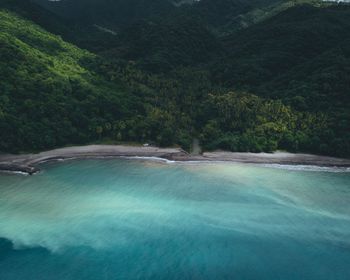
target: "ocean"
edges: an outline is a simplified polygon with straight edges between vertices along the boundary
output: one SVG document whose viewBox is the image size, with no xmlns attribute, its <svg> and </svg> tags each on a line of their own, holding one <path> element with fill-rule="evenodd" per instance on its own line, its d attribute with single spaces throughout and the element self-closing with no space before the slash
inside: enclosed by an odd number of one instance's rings
<svg viewBox="0 0 350 280">
<path fill-rule="evenodd" d="M 126 159 L 90 159 L 46 163 L 42 165 L 42 171 L 34 176 L 0 173 L 0 280 L 96 280 L 109 279 L 256 279 L 311 280 L 350 279 L 350 173 L 347 169 L 222 163 L 177 163 L 158 160 Z"/>
</svg>

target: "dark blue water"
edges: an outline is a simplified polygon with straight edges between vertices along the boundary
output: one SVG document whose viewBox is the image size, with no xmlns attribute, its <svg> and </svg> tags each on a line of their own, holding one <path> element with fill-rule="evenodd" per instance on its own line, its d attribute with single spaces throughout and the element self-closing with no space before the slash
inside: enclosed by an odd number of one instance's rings
<svg viewBox="0 0 350 280">
<path fill-rule="evenodd" d="M 232 164 L 171 164 L 125 160 L 87 160 L 65 162 L 45 165 L 44 172 L 34 176 L 25 176 L 4 174 L 0 175 L 0 280 L 32 279 L 37 280 L 65 279 L 69 280 L 92 279 L 283 279 L 305 279 L 309 280 L 350 279 L 350 173 L 277 169 L 260 166 Z"/>
</svg>

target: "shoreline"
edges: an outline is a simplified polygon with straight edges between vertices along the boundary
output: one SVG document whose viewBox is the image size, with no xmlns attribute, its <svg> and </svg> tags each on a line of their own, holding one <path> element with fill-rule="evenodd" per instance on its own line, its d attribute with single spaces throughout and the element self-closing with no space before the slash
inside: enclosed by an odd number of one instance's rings
<svg viewBox="0 0 350 280">
<path fill-rule="evenodd" d="M 32 175 L 40 170 L 38 165 L 44 162 L 57 160 L 74 159 L 80 159 L 108 157 L 144 157 L 157 158 L 179 162 L 184 162 L 188 161 L 197 162 L 230 162 L 243 163 L 266 164 L 291 165 L 300 165 L 324 167 L 350 167 L 350 159 L 339 158 L 306 154 L 296 154 L 284 152 L 266 153 L 245 153 L 220 151 L 210 152 L 206 152 L 201 155 L 192 155 L 179 148 L 166 148 L 119 145 L 88 145 L 86 146 L 76 146 L 56 149 L 35 154 L 23 154 L 19 155 L 5 154 L 0 154 L 0 171 L 16 172 L 20 172 Z"/>
</svg>

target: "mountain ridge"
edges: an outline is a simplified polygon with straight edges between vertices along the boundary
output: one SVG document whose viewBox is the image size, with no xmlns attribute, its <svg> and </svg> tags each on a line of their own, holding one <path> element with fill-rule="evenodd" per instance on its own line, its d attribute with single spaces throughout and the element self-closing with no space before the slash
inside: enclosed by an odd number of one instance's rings
<svg viewBox="0 0 350 280">
<path fill-rule="evenodd" d="M 164 17 L 153 13 L 151 17 L 140 18 L 126 26 L 119 25 L 118 31 L 109 30 L 104 26 L 84 26 L 84 22 L 70 21 L 44 10 L 31 1 L 2 2 L 1 54 L 4 80 L 0 83 L 2 103 L 0 118 L 0 127 L 9 133 L 1 138 L 0 151 L 38 150 L 70 144 L 79 144 L 100 141 L 125 141 L 148 142 L 163 146 L 179 145 L 189 151 L 193 138 L 198 138 L 205 150 L 218 149 L 259 152 L 280 149 L 350 157 L 350 126 L 348 86 L 349 82 L 349 42 L 346 36 L 349 32 L 349 7 L 340 5 L 294 3 L 292 7 L 283 7 L 266 16 L 259 16 L 244 28 L 239 24 L 235 27 L 219 24 L 219 30 L 202 17 L 189 13 L 213 1 L 178 6 Z M 275 5 L 273 1 L 259 1 L 249 8 L 252 13 L 264 5 Z M 208 18 L 218 11 L 209 11 Z M 227 32 L 217 32 L 227 27 Z M 32 23 L 40 24 L 41 30 Z"/>
</svg>

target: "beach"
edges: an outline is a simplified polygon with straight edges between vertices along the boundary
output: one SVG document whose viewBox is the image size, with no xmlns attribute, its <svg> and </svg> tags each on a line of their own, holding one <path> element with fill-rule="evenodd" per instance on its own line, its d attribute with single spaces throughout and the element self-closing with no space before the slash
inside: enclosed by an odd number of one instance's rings
<svg viewBox="0 0 350 280">
<path fill-rule="evenodd" d="M 101 157 L 151 157 L 175 161 L 213 162 L 217 161 L 245 163 L 268 164 L 293 165 L 308 165 L 330 167 L 350 167 L 350 159 L 337 158 L 333 157 L 313 155 L 309 154 L 296 154 L 284 152 L 264 153 L 244 153 L 220 151 L 206 152 L 200 155 L 192 155 L 179 148 L 162 148 L 150 146 L 145 147 L 141 146 L 113 145 L 89 145 L 85 146 L 76 146 L 56 149 L 35 154 L 21 154 L 17 155 L 9 154 L 0 154 L 0 171 L 22 172 L 29 174 L 34 174 L 40 170 L 39 164 L 48 161 L 71 159 L 98 158 Z"/>
</svg>

